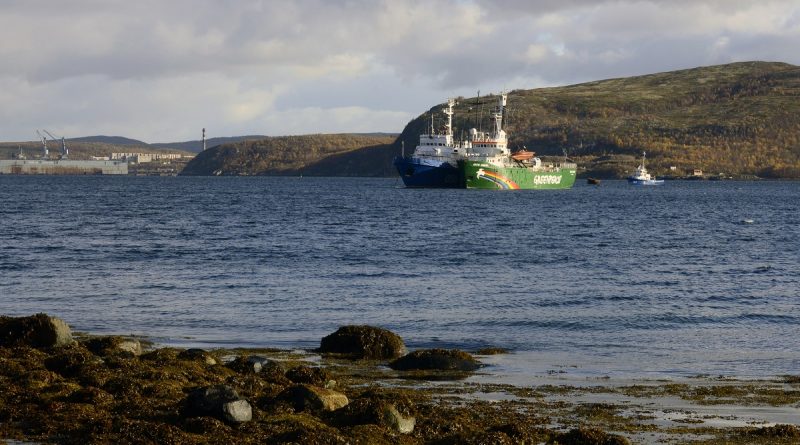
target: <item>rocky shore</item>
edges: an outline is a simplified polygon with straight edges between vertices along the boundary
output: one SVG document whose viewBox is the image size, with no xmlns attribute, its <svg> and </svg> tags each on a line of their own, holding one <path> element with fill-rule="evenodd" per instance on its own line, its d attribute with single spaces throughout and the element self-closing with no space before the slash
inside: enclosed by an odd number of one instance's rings
<svg viewBox="0 0 800 445">
<path fill-rule="evenodd" d="M 781 407 L 791 412 L 800 406 L 800 378 L 788 376 L 777 382 L 716 382 L 708 379 L 696 385 L 678 385 L 662 382 L 615 387 L 611 385 L 581 388 L 547 385 L 522 388 L 505 385 L 478 385 L 462 379 L 484 371 L 481 355 L 506 352 L 498 349 L 475 355 L 459 350 L 430 349 L 408 352 L 402 339 L 391 331 L 369 326 L 346 326 L 323 338 L 316 351 L 256 350 L 210 350 L 155 347 L 133 338 L 74 335 L 65 321 L 43 314 L 26 317 L 0 317 L 0 439 L 40 443 L 77 444 L 97 443 L 176 444 L 573 444 L 686 443 L 711 444 L 800 444 L 800 428 L 793 424 L 725 425 L 687 417 L 686 427 L 658 421 L 651 411 L 621 402 L 621 396 L 653 399 L 677 398 L 701 405 L 720 403 Z M 579 400 L 593 394 L 595 401 Z"/>
</svg>

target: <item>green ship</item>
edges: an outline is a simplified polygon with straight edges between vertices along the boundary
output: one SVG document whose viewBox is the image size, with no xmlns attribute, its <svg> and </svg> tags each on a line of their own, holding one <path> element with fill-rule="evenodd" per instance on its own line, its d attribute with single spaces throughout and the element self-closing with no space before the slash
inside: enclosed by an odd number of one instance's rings
<svg viewBox="0 0 800 445">
<path fill-rule="evenodd" d="M 495 162 L 488 162 L 473 160 L 465 160 L 460 162 L 460 167 L 463 177 L 465 187 L 479 189 L 505 189 L 509 190 L 526 189 L 565 189 L 573 187 L 576 177 L 576 164 L 566 162 L 558 164 L 543 164 L 537 157 L 528 162 L 520 161 L 515 163 Z"/>
<path fill-rule="evenodd" d="M 511 154 L 508 148 L 506 132 L 502 129 L 503 115 L 507 98 L 507 94 L 500 94 L 497 107 L 493 113 L 494 129 L 492 133 L 479 131 L 474 128 L 470 130 L 470 139 L 466 145 L 467 149 L 458 160 L 458 166 L 461 177 L 461 185 L 466 188 L 485 189 L 564 189 L 571 188 L 575 182 L 577 168 L 576 164 L 565 160 L 559 163 L 545 163 L 533 153 L 524 149 Z"/>
</svg>

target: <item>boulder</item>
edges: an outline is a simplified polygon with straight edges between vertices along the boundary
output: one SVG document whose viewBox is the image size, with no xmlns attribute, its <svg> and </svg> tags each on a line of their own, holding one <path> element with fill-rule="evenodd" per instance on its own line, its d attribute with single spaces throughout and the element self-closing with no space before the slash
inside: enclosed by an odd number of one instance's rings
<svg viewBox="0 0 800 445">
<path fill-rule="evenodd" d="M 230 423 L 240 423 L 252 420 L 252 408 L 247 401 L 239 397 L 238 393 L 232 387 L 225 385 L 216 385 L 193 390 L 188 396 L 186 401 L 184 413 L 189 417 L 204 416 L 210 416 L 215 417 Z"/>
<path fill-rule="evenodd" d="M 404 416 L 398 411 L 394 405 L 388 405 L 384 407 L 383 414 L 386 421 L 387 425 L 396 431 L 402 434 L 408 434 L 413 432 L 416 423 L 416 419 L 411 416 Z"/>
<path fill-rule="evenodd" d="M 232 401 L 223 403 L 221 408 L 222 412 L 223 420 L 233 423 L 240 423 L 252 420 L 252 407 L 247 401 L 242 399 Z"/>
<path fill-rule="evenodd" d="M 284 390 L 278 397 L 292 404 L 297 411 L 313 410 L 311 411 L 334 411 L 348 405 L 349 401 L 346 395 L 332 390 L 309 385 L 295 385 Z"/>
<path fill-rule="evenodd" d="M 399 412 L 395 405 L 389 401 L 378 398 L 372 398 L 366 397 L 355 400 L 337 413 L 336 419 L 339 424 L 348 426 L 372 424 L 386 427 L 398 433 L 407 434 L 413 432 L 417 420 L 412 416 L 405 416 Z"/>
<path fill-rule="evenodd" d="M 210 366 L 213 366 L 219 364 L 218 360 L 208 352 L 202 349 L 198 348 L 191 348 L 180 352 L 177 357 L 179 360 L 192 361 L 201 361 Z"/>
<path fill-rule="evenodd" d="M 399 370 L 433 370 L 456 371 L 473 371 L 477 369 L 481 366 L 479 362 L 468 353 L 458 350 L 434 349 L 426 349 L 424 350 L 418 350 L 392 361 L 389 365 L 392 369 Z"/>
<path fill-rule="evenodd" d="M 336 353 L 345 354 L 360 359 L 389 359 L 399 357 L 406 353 L 406 348 L 401 337 L 388 330 L 370 326 L 351 326 L 342 326 L 335 332 L 322 339 L 318 352 L 325 353 Z"/>
<path fill-rule="evenodd" d="M 25 317 L 0 317 L 0 346 L 25 345 L 40 348 L 67 345 L 73 343 L 71 331 L 67 323 L 60 319 L 43 313 Z"/>
<path fill-rule="evenodd" d="M 121 353 L 136 356 L 143 354 L 143 349 L 139 340 L 132 338 L 128 338 L 117 336 L 109 336 L 107 337 L 96 337 L 88 339 L 84 342 L 87 349 L 91 351 L 96 355 L 105 356 Z"/>
</svg>

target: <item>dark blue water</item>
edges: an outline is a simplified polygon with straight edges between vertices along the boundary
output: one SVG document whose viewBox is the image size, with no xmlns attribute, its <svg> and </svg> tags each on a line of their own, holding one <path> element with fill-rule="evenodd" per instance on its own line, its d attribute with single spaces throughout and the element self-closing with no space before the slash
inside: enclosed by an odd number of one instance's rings
<svg viewBox="0 0 800 445">
<path fill-rule="evenodd" d="M 161 343 L 188 346 L 269 346 L 311 348 L 342 324 L 380 325 L 399 333 L 411 348 L 500 346 L 515 350 L 516 366 L 525 369 L 574 364 L 595 373 L 776 375 L 800 372 L 800 182 L 669 182 L 662 187 L 644 188 L 608 180 L 598 187 L 579 184 L 567 191 L 404 190 L 395 179 L 285 178 L 0 177 L 0 314 L 23 315 L 44 311 L 64 318 L 76 331 L 145 335 Z"/>
</svg>

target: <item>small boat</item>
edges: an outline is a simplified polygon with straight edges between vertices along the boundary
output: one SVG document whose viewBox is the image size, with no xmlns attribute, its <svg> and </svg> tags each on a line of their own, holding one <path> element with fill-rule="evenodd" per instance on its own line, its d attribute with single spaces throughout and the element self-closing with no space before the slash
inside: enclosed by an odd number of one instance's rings
<svg viewBox="0 0 800 445">
<path fill-rule="evenodd" d="M 587 184 L 594 185 L 599 185 L 601 181 L 599 179 L 593 178 L 587 178 Z"/>
<path fill-rule="evenodd" d="M 641 164 L 637 168 L 635 173 L 627 178 L 629 184 L 636 185 L 660 185 L 664 183 L 664 179 L 658 180 L 655 176 L 650 174 L 645 167 L 645 159 L 647 153 L 643 152 L 643 156 Z"/>
<path fill-rule="evenodd" d="M 511 153 L 511 158 L 516 161 L 525 161 L 530 160 L 535 156 L 535 152 L 528 151 L 524 149 L 521 150 L 516 152 L 512 154 Z"/>
</svg>

